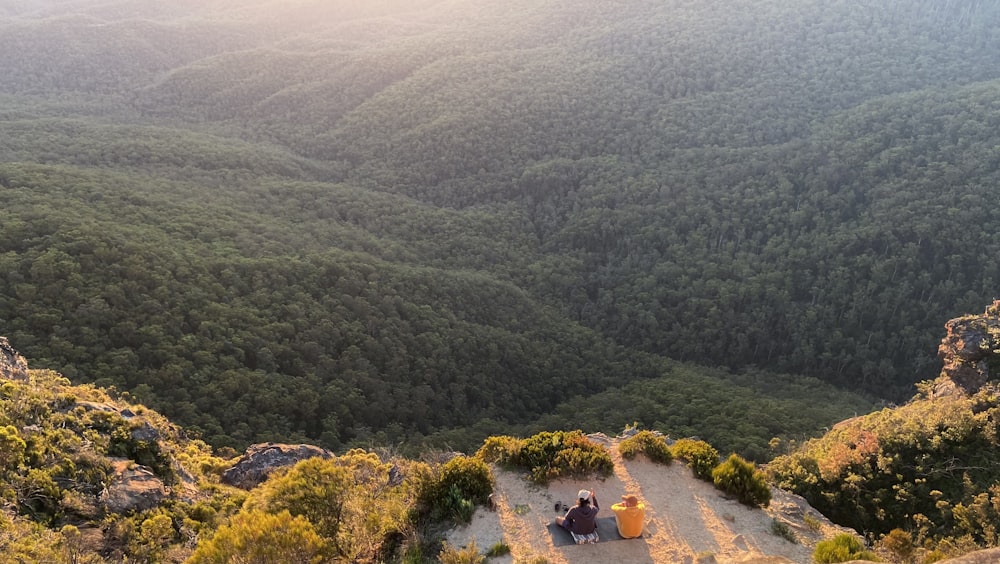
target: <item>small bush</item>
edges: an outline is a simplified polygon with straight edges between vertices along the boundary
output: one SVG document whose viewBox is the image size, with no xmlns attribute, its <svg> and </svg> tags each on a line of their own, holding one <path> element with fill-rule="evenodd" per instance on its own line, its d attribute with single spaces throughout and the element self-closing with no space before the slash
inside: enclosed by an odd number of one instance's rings
<svg viewBox="0 0 1000 564">
<path fill-rule="evenodd" d="M 487 551 L 486 556 L 489 557 L 497 557 L 506 555 L 510 553 L 511 549 L 509 545 L 502 541 L 496 543 Z"/>
<path fill-rule="evenodd" d="M 430 512 L 431 519 L 438 521 L 449 519 L 459 523 L 467 523 L 471 520 L 476 504 L 485 504 L 493 488 L 493 476 L 488 466 L 482 459 L 461 456 L 452 459 L 442 466 L 439 478 L 427 481 L 421 496 L 421 501 Z"/>
<path fill-rule="evenodd" d="M 679 439 L 671 448 L 674 458 L 681 459 L 687 461 L 695 476 L 706 481 L 713 481 L 712 472 L 719 463 L 719 456 L 718 451 L 706 442 L 692 439 Z"/>
<path fill-rule="evenodd" d="M 489 463 L 498 463 L 502 464 L 513 457 L 520 451 L 523 441 L 514 437 L 503 435 L 491 436 L 485 440 L 483 445 L 477 452 L 475 456 Z"/>
<path fill-rule="evenodd" d="M 482 460 L 474 457 L 460 456 L 452 459 L 443 465 L 441 472 L 440 484 L 443 489 L 457 488 L 463 498 L 469 499 L 476 504 L 485 504 L 493 490 L 494 481 L 490 467 Z"/>
<path fill-rule="evenodd" d="M 771 498 L 770 490 L 763 473 L 755 469 L 754 465 L 733 453 L 725 462 L 717 466 L 712 472 L 713 482 L 718 489 L 736 496 L 741 503 L 751 506 L 767 506 Z"/>
<path fill-rule="evenodd" d="M 837 536 L 832 539 L 818 542 L 812 556 L 816 562 L 822 564 L 828 564 L 844 562 L 855 560 L 878 561 L 877 557 L 870 551 L 865 550 L 860 541 L 853 535 L 846 533 Z"/>
<path fill-rule="evenodd" d="M 922 560 L 922 564 L 932 564 L 939 561 L 944 560 L 948 557 L 944 552 L 935 549 L 925 554 L 924 558 Z"/>
<path fill-rule="evenodd" d="M 487 558 L 480 554 L 474 539 L 468 546 L 462 549 L 457 549 L 445 542 L 441 551 L 438 556 L 438 560 L 443 564 L 483 564 Z"/>
<path fill-rule="evenodd" d="M 911 535 L 902 529 L 897 528 L 892 530 L 881 539 L 880 544 L 881 548 L 893 555 L 895 559 L 901 562 L 910 562 L 914 556 L 915 548 Z"/>
<path fill-rule="evenodd" d="M 452 485 L 448 489 L 443 497 L 437 500 L 438 504 L 432 514 L 437 520 L 449 518 L 458 523 L 466 524 L 470 522 L 473 516 L 476 504 L 462 496 L 461 491 L 456 485 Z"/>
<path fill-rule="evenodd" d="M 256 511 L 238 513 L 226 524 L 220 527 L 213 537 L 201 541 L 187 562 L 194 564 L 205 564 L 221 562 L 289 562 L 318 563 L 324 560 L 325 541 L 314 529 L 309 520 L 302 516 L 292 517 L 288 511 L 272 514 Z"/>
<path fill-rule="evenodd" d="M 641 453 L 646 455 L 652 462 L 663 464 L 670 464 L 673 459 L 673 455 L 665 438 L 647 430 L 643 430 L 621 441 L 618 446 L 619 451 L 624 458 L 629 459 L 634 459 L 637 454 Z"/>
<path fill-rule="evenodd" d="M 820 520 L 808 514 L 803 514 L 803 521 L 806 527 L 815 532 L 820 531 L 822 526 Z"/>
<path fill-rule="evenodd" d="M 798 540 L 789 526 L 783 522 L 772 518 L 770 530 L 773 534 L 798 545 Z"/>
<path fill-rule="evenodd" d="M 589 441 L 579 430 L 570 432 L 544 432 L 525 439 L 515 439 L 511 437 L 489 437 L 477 453 L 477 457 L 506 466 L 527 470 L 532 481 L 543 485 L 552 479 L 566 477 L 583 477 L 593 474 L 608 476 L 613 472 L 613 462 L 607 451 L 602 447 Z"/>
<path fill-rule="evenodd" d="M 545 557 L 537 555 L 529 555 L 529 556 L 515 560 L 513 564 L 549 564 L 549 561 Z"/>
</svg>

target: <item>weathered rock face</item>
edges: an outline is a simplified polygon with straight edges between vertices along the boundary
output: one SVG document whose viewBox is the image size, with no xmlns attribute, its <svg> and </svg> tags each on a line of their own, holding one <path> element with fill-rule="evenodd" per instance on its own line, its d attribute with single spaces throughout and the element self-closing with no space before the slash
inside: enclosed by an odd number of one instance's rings
<svg viewBox="0 0 1000 564">
<path fill-rule="evenodd" d="M 986 309 L 985 314 L 974 316 L 966 316 L 950 320 L 945 325 L 947 333 L 939 347 L 938 355 L 943 361 L 942 375 L 966 392 L 973 392 L 991 379 L 991 367 L 1000 361 L 1000 299 Z M 939 392 L 945 391 L 946 386 L 939 386 Z"/>
<path fill-rule="evenodd" d="M 6 337 L 0 337 L 0 378 L 28 381 L 28 366 L 26 361 L 10 344 Z"/>
<path fill-rule="evenodd" d="M 953 559 L 942 561 L 942 564 L 995 564 L 1000 561 L 1000 548 L 994 548 L 975 552 Z"/>
<path fill-rule="evenodd" d="M 221 480 L 224 483 L 249 490 L 267 479 L 270 474 L 278 469 L 293 465 L 299 461 L 314 457 L 333 458 L 334 454 L 327 450 L 316 446 L 303 444 L 294 445 L 271 443 L 264 443 L 250 446 L 238 462 L 231 468 L 223 473 Z"/>
<path fill-rule="evenodd" d="M 114 462 L 114 475 L 109 486 L 100 496 L 99 501 L 109 513 L 127 513 L 151 509 L 159 505 L 169 494 L 162 481 L 148 467 L 136 465 L 131 461 L 126 460 Z"/>
<path fill-rule="evenodd" d="M 131 430 L 130 434 L 133 439 L 140 441 L 152 442 L 160 440 L 160 432 L 149 424 L 148 422 L 143 422 L 141 425 Z"/>
</svg>

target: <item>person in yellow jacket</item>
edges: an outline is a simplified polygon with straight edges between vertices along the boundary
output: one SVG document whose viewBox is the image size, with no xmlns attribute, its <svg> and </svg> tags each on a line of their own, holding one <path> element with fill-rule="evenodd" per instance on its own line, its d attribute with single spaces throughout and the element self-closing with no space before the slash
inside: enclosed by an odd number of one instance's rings
<svg viewBox="0 0 1000 564">
<path fill-rule="evenodd" d="M 633 495 L 622 495 L 622 503 L 613 504 L 611 508 L 614 513 L 617 527 L 620 535 L 625 539 L 641 537 L 643 528 L 645 512 L 645 506 Z"/>
</svg>

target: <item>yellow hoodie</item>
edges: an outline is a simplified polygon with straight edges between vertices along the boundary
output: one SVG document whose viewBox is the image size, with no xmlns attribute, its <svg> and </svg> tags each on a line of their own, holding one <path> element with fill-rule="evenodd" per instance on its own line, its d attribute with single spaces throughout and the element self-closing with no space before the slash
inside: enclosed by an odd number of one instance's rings
<svg viewBox="0 0 1000 564">
<path fill-rule="evenodd" d="M 619 533 L 623 538 L 636 538 L 642 535 L 645 511 L 644 504 L 640 502 L 635 506 L 629 507 L 622 503 L 613 504 L 611 508 L 614 513 Z"/>
</svg>

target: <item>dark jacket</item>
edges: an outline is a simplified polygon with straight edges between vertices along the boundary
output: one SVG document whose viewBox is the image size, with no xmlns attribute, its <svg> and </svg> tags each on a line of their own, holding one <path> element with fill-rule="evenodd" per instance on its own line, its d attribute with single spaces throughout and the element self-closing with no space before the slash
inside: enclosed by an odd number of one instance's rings
<svg viewBox="0 0 1000 564">
<path fill-rule="evenodd" d="M 596 530 L 596 518 L 599 511 L 599 507 L 595 498 L 592 504 L 581 505 L 577 505 L 572 508 L 566 513 L 564 527 L 576 534 L 580 535 L 584 535 L 592 533 Z"/>
</svg>

